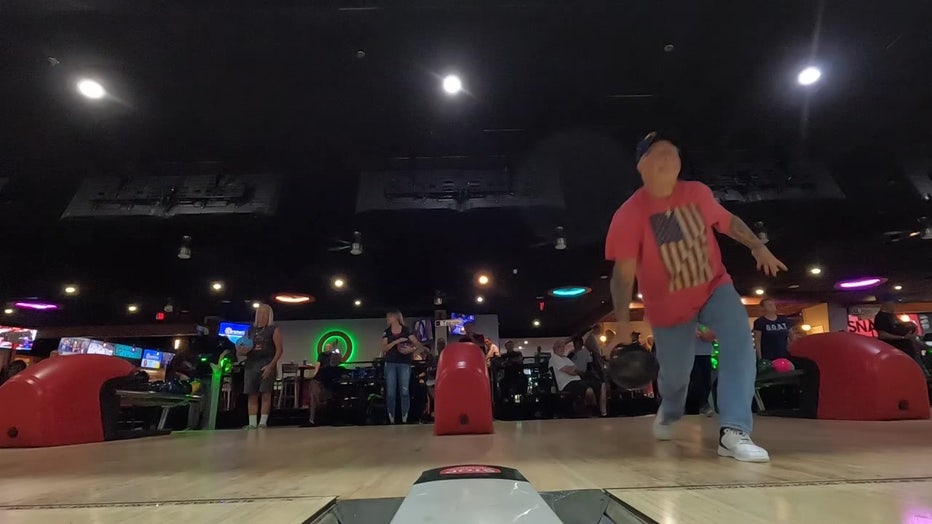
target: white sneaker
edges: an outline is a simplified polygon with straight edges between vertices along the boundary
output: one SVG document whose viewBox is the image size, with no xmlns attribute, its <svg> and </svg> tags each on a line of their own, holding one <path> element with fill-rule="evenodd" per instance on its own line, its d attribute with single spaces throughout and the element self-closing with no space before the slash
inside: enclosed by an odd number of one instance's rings
<svg viewBox="0 0 932 524">
<path fill-rule="evenodd" d="M 725 457 L 731 457 L 737 460 L 747 462 L 769 462 L 770 458 L 767 451 L 754 443 L 746 432 L 737 430 L 732 428 L 722 428 L 718 450 L 719 455 Z"/>
<path fill-rule="evenodd" d="M 247 425 L 242 429 L 249 430 L 253 430 L 257 429 L 257 426 L 251 425 Z"/>
<path fill-rule="evenodd" d="M 714 408 L 708 404 L 705 404 L 700 411 L 700 415 L 701 414 L 707 417 L 711 417 L 715 415 L 716 413 Z"/>
<path fill-rule="evenodd" d="M 267 428 L 267 424 L 259 423 L 257 427 L 259 429 L 263 429 Z"/>
<path fill-rule="evenodd" d="M 674 439 L 674 430 L 675 422 L 668 424 L 664 424 L 659 413 L 655 417 L 652 428 L 655 439 L 662 441 L 669 441 Z"/>
</svg>

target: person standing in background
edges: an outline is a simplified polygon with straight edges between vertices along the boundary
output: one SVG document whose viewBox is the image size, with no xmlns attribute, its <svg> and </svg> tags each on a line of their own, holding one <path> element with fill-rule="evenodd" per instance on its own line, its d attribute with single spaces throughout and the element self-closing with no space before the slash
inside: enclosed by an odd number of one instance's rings
<svg viewBox="0 0 932 524">
<path fill-rule="evenodd" d="M 768 298 L 760 302 L 764 314 L 755 320 L 753 326 L 754 343 L 757 357 L 770 360 L 789 357 L 788 347 L 789 343 L 788 338 L 793 322 L 788 318 L 778 314 L 775 300 Z"/>
<path fill-rule="evenodd" d="M 410 406 L 410 392 L 412 353 L 420 348 L 427 351 L 417 339 L 404 324 L 404 318 L 400 311 L 393 311 L 386 314 L 387 329 L 383 332 L 382 343 L 382 353 L 385 359 L 386 405 L 390 424 L 395 424 L 395 413 L 398 399 L 400 395 L 402 423 L 407 423 Z"/>
<path fill-rule="evenodd" d="M 237 343 L 237 353 L 245 356 L 244 383 L 244 392 L 248 397 L 248 411 L 249 421 L 246 429 L 266 428 L 271 407 L 271 400 L 278 363 L 283 351 L 283 343 L 280 329 L 274 325 L 274 316 L 272 308 L 267 304 L 261 304 L 256 311 L 254 323 Z M 259 403 L 261 395 L 261 416 L 259 416 Z"/>
</svg>

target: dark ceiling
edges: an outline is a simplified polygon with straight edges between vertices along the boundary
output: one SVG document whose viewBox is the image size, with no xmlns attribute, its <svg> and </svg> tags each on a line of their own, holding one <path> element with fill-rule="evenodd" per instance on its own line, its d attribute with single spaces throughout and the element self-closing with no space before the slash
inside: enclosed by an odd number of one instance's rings
<svg viewBox="0 0 932 524">
<path fill-rule="evenodd" d="M 276 306 L 279 318 L 374 316 L 396 306 L 411 314 L 428 313 L 438 289 L 450 310 L 500 314 L 502 336 L 530 336 L 532 319 L 541 319 L 540 335 L 562 334 L 607 312 L 608 292 L 601 243 L 613 212 L 638 184 L 630 153 L 638 137 L 657 127 L 676 134 L 687 156 L 687 176 L 702 179 L 708 166 L 755 160 L 787 175 L 801 161 L 823 164 L 848 198 L 759 202 L 727 205 L 749 222 L 764 221 L 774 250 L 792 269 L 771 283 L 755 274 L 751 258 L 725 238 L 725 258 L 741 292 L 762 286 L 772 295 L 792 299 L 862 300 L 864 295 L 837 295 L 831 285 L 840 278 L 873 274 L 904 286 L 904 299 L 932 298 L 932 242 L 909 238 L 891 244 L 883 232 L 916 229 L 919 216 L 932 216 L 932 205 L 907 181 L 904 165 L 932 157 L 932 47 L 932 3 L 912 1 L 774 2 L 667 1 L 663 2 L 420 1 L 404 2 L 232 2 L 7 0 L 0 22 L 0 157 L 2 239 L 0 302 L 32 297 L 63 303 L 58 313 L 18 313 L 3 322 L 36 325 L 147 322 L 170 300 L 190 318 L 211 314 L 243 319 L 251 301 L 282 291 L 311 292 L 318 300 L 307 306 Z M 84 178 L 95 176 L 129 177 L 164 172 L 168 161 L 194 170 L 203 160 L 227 173 L 267 173 L 283 180 L 277 212 L 270 216 L 194 216 L 171 218 L 59 219 Z M 412 210 L 356 212 L 356 193 L 362 171 L 499 170 L 531 181 L 540 167 L 560 179 L 566 208 L 487 209 L 464 212 Z M 93 104 L 77 95 L 73 84 L 80 77 L 100 78 L 114 98 Z M 571 302 L 547 298 L 542 312 L 537 297 L 564 283 L 591 286 L 594 293 Z M 364 233 L 364 255 L 329 252 L 335 238 L 348 238 L 355 229 Z M 446 98 L 438 84 L 449 71 L 460 74 L 468 93 Z M 822 67 L 823 79 L 807 89 L 795 84 L 796 73 L 808 63 Z M 569 250 L 528 246 L 548 240 L 555 225 L 565 226 Z M 476 304 L 475 275 L 484 270 L 494 277 L 483 304 Z M 193 257 L 185 262 L 175 257 L 182 235 L 193 236 Z M 350 288 L 337 293 L 329 285 L 333 275 L 346 275 Z M 66 282 L 80 285 L 78 297 L 61 296 Z M 210 292 L 213 279 L 227 284 L 223 294 Z M 816 263 L 825 269 L 818 279 L 805 271 Z M 135 316 L 125 312 L 131 302 L 141 307 Z"/>
</svg>

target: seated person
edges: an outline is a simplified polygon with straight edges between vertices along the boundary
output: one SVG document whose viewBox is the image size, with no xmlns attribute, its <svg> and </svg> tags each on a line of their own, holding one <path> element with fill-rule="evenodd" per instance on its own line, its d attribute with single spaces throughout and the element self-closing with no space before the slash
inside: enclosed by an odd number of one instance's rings
<svg viewBox="0 0 932 524">
<path fill-rule="evenodd" d="M 497 359 L 501 356 L 499 348 L 491 339 L 485 337 L 484 343 L 486 350 L 486 357 L 487 365 L 491 365 L 495 359 Z"/>
<path fill-rule="evenodd" d="M 23 360 L 16 360 L 11 363 L 5 369 L 0 372 L 0 384 L 2 384 L 14 376 L 27 368 L 27 363 Z"/>
<path fill-rule="evenodd" d="M 513 341 L 507 341 L 505 344 L 506 351 L 502 357 L 502 366 L 501 387 L 502 395 L 507 396 L 524 395 L 528 393 L 529 377 L 524 373 L 523 354 L 515 349 Z"/>
<path fill-rule="evenodd" d="M 317 364 L 312 364 L 310 389 L 309 412 L 309 418 L 307 423 L 301 427 L 316 427 L 316 413 L 318 408 L 332 397 L 333 386 L 342 373 L 341 367 L 349 357 L 349 351 L 341 352 L 337 343 L 326 343 L 322 352 L 318 356 Z"/>
<path fill-rule="evenodd" d="M 572 393 L 583 397 L 588 405 L 596 405 L 596 391 L 599 391 L 598 404 L 601 416 L 607 416 L 607 389 L 604 382 L 595 382 L 583 379 L 582 374 L 571 359 L 567 357 L 567 340 L 559 340 L 553 344 L 553 353 L 550 358 L 549 365 L 553 370 L 558 390 Z"/>
</svg>

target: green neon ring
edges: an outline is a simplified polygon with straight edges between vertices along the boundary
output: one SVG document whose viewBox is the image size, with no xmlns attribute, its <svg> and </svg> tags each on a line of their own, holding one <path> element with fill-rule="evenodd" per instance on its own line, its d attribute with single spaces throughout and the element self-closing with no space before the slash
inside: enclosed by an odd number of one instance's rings
<svg viewBox="0 0 932 524">
<path fill-rule="evenodd" d="M 352 340 L 347 333 L 341 330 L 331 330 L 320 336 L 317 342 L 316 357 L 319 357 L 323 352 L 323 348 L 327 341 L 333 338 L 339 338 L 344 344 L 349 357 L 345 358 L 347 362 L 351 361 L 355 350 Z"/>
</svg>

